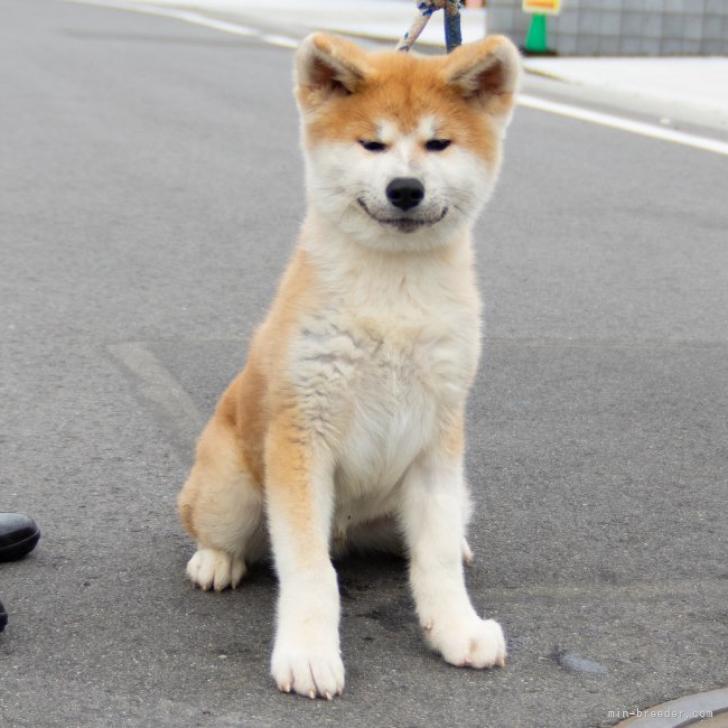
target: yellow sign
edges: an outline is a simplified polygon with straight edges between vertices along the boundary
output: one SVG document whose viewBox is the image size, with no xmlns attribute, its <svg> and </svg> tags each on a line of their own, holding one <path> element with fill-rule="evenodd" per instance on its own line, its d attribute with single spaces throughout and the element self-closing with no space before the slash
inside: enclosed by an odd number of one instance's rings
<svg viewBox="0 0 728 728">
<path fill-rule="evenodd" d="M 540 13 L 556 15 L 560 13 L 561 7 L 561 0 L 522 0 L 522 8 L 525 13 Z"/>
</svg>

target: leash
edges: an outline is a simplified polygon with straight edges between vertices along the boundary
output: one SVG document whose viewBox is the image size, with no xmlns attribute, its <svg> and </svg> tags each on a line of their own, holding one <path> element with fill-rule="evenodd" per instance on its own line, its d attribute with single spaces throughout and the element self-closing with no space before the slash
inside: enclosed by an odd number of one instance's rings
<svg viewBox="0 0 728 728">
<path fill-rule="evenodd" d="M 460 20 L 460 10 L 463 4 L 463 0 L 418 0 L 417 7 L 419 12 L 408 31 L 403 36 L 397 46 L 396 50 L 406 52 L 410 50 L 434 13 L 441 8 L 444 12 L 444 24 L 446 47 L 448 53 L 462 43 Z"/>
</svg>

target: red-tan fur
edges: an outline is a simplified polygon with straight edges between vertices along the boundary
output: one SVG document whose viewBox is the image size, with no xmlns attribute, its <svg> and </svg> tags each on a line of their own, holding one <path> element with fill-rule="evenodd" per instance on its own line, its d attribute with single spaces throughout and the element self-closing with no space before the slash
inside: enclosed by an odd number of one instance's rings
<svg viewBox="0 0 728 728">
<path fill-rule="evenodd" d="M 311 210 L 267 318 L 253 338 L 246 366 L 225 391 L 198 444 L 196 461 L 179 496 L 179 518 L 199 547 L 187 569 L 192 581 L 204 589 L 234 587 L 244 574 L 247 563 L 264 553 L 269 532 L 281 584 L 273 675 L 280 689 L 330 698 L 344 687 L 338 640 L 338 594 L 329 552 L 334 541 L 353 537 L 335 526 L 338 509 L 381 500 L 366 516 L 352 518 L 360 533 L 383 527 L 391 536 L 400 521 L 413 561 L 412 580 L 420 619 L 429 642 L 450 662 L 481 667 L 504 664 L 505 649 L 499 627 L 473 613 L 455 564 L 452 568 L 454 600 L 447 613 L 462 622 L 461 634 L 449 634 L 433 597 L 434 578 L 420 573 L 430 556 L 418 552 L 414 510 L 404 512 L 421 495 L 401 484 L 420 472 L 422 478 L 452 478 L 457 495 L 451 510 L 463 537 L 468 507 L 462 472 L 464 396 L 476 370 L 479 344 L 479 301 L 472 272 L 469 229 L 482 201 L 450 229 L 444 223 L 410 235 L 385 231 L 370 250 L 367 235 L 376 235 L 376 224 L 356 208 L 353 233 L 341 232 L 316 197 L 316 155 L 343 148 L 359 156 L 358 140 L 376 138 L 383 120 L 392 123 L 403 137 L 414 139 L 424 119 L 438 119 L 437 135 L 451 140 L 456 154 L 494 183 L 500 164 L 502 135 L 511 111 L 518 69 L 512 44 L 498 36 L 460 49 L 448 56 L 423 58 L 403 53 L 368 53 L 342 39 L 317 34 L 306 40 L 297 56 L 297 99 L 303 116 L 302 136 L 314 181 L 309 192 Z M 415 434 L 422 442 L 403 475 L 383 455 L 382 484 L 353 481 L 341 484 L 334 474 L 357 466 L 345 453 L 359 446 L 349 440 L 358 427 L 378 427 L 362 417 L 357 402 L 367 402 L 368 391 L 352 391 L 369 377 L 350 372 L 340 390 L 330 389 L 328 380 L 344 377 L 325 369 L 331 356 L 356 369 L 378 355 L 388 369 L 404 400 L 389 407 L 405 407 L 411 382 L 398 373 L 412 371 L 414 397 L 433 397 L 432 407 L 423 400 L 421 419 L 436 418 L 432 428 Z M 354 347 L 354 354 L 301 354 L 302 348 L 325 337 L 340 338 L 332 347 Z M 414 170 L 427 163 L 428 153 L 418 141 L 409 158 Z M 449 343 L 441 372 L 435 371 L 443 335 Z M 424 308 L 443 295 L 442 318 Z M 432 360 L 433 373 L 419 366 L 418 357 Z M 322 369 L 309 375 L 310 361 L 319 357 Z M 322 334 L 308 330 L 318 324 L 330 327 Z M 374 398 L 372 412 L 385 406 Z M 369 231 L 357 242 L 357 229 Z M 306 377 L 322 379 L 315 387 Z M 455 396 L 447 389 L 451 375 Z"/>
</svg>

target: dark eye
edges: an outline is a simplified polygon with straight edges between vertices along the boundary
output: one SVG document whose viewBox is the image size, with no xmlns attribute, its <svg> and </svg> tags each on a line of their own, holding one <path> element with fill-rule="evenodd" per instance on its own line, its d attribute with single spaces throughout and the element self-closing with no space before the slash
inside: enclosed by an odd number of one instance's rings
<svg viewBox="0 0 728 728">
<path fill-rule="evenodd" d="M 381 152 L 386 150 L 386 145 L 380 142 L 371 140 L 358 140 L 361 146 L 368 151 L 373 152 Z"/>
<path fill-rule="evenodd" d="M 435 151 L 437 152 L 442 151 L 448 147 L 451 144 L 451 140 L 445 139 L 429 139 L 425 144 L 425 148 L 429 151 Z"/>
</svg>

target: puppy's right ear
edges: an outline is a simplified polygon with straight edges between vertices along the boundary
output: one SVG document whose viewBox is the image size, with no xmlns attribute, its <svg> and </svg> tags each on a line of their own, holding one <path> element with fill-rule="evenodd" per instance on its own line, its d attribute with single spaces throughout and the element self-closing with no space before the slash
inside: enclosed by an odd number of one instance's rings
<svg viewBox="0 0 728 728">
<path fill-rule="evenodd" d="M 367 73 L 367 54 L 356 45 L 341 38 L 321 33 L 315 33 L 304 39 L 296 52 L 295 63 L 295 87 L 296 97 L 302 110 L 311 110 L 334 97 L 354 94 L 363 81 Z"/>
<path fill-rule="evenodd" d="M 520 55 L 514 44 L 504 36 L 492 35 L 480 41 L 460 46 L 447 56 L 443 65 L 445 81 L 454 88 L 469 102 L 499 120 L 505 126 L 509 122 L 521 73 L 521 64 Z"/>
</svg>

